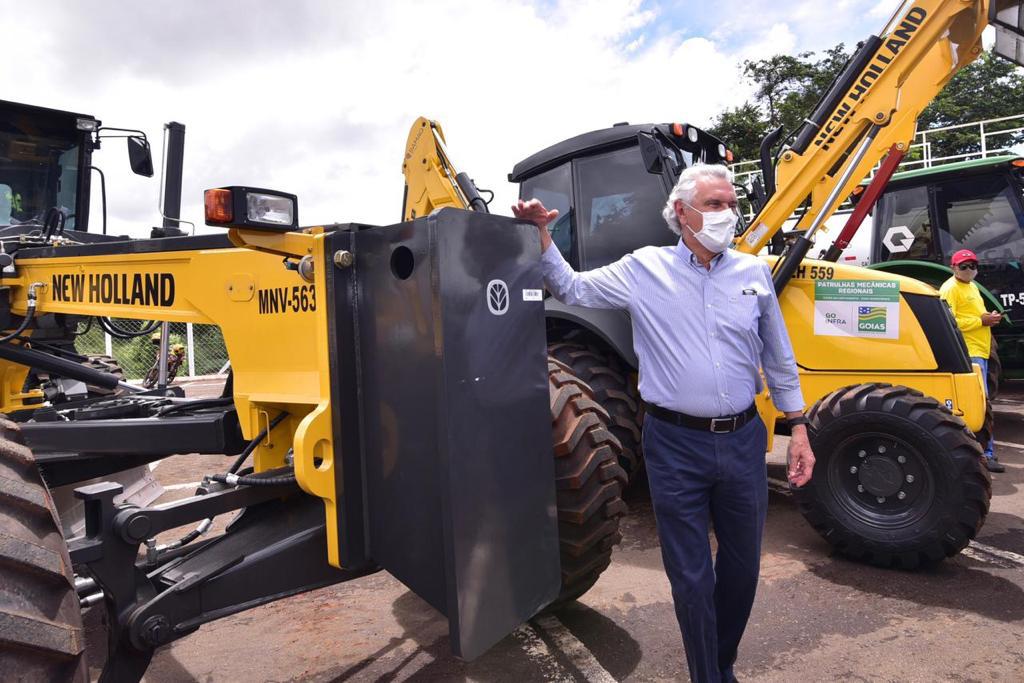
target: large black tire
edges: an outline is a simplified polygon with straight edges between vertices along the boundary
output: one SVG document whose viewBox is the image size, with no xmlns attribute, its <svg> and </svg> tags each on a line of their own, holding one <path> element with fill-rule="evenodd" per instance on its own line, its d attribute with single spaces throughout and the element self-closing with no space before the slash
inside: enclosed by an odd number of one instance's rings
<svg viewBox="0 0 1024 683">
<path fill-rule="evenodd" d="M 114 357 L 105 355 L 88 355 L 88 361 L 82 364 L 93 369 L 115 375 L 123 382 L 125 378 L 124 372 L 120 364 Z M 126 390 L 122 387 L 117 387 L 110 389 L 90 384 L 88 385 L 89 397 L 112 396 L 119 396 L 125 394 Z"/>
<path fill-rule="evenodd" d="M 613 547 L 621 541 L 618 523 L 627 510 L 621 495 L 627 482 L 626 475 L 618 464 L 620 445 L 607 426 L 608 415 L 595 400 L 591 389 L 565 365 L 549 356 L 548 368 L 551 411 L 552 415 L 562 586 L 554 607 L 575 599 L 590 589 L 610 562 Z"/>
<path fill-rule="evenodd" d="M 809 412 L 811 423 L 811 443 L 817 460 L 811 482 L 795 494 L 804 517 L 840 554 L 879 566 L 909 569 L 943 560 L 960 552 L 979 531 L 989 510 L 992 483 L 981 461 L 982 451 L 963 421 L 935 400 L 907 387 L 878 384 L 861 384 L 838 389 L 816 403 Z"/>
<path fill-rule="evenodd" d="M 642 469 L 642 443 L 641 436 L 643 416 L 643 407 L 636 385 L 630 378 L 630 371 L 620 359 L 596 346 L 590 346 L 574 341 L 562 341 L 549 344 L 548 353 L 571 368 L 573 372 L 593 390 L 594 397 L 610 416 L 609 428 L 622 446 L 619 461 L 629 481 L 633 481 Z"/>
<path fill-rule="evenodd" d="M 30 450 L 19 442 L 18 426 L 0 416 L 0 677 L 8 681 L 88 681 L 85 653 L 85 638 L 69 555 L 49 492 L 43 484 Z"/>
</svg>

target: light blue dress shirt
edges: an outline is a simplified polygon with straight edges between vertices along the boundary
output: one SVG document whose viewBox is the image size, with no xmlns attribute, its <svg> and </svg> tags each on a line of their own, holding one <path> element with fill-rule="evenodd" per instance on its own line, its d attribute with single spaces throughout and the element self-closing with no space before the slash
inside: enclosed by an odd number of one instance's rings
<svg viewBox="0 0 1024 683">
<path fill-rule="evenodd" d="M 713 258 L 710 270 L 705 269 L 681 240 L 673 247 L 644 247 L 607 266 L 581 273 L 574 271 L 554 245 L 545 250 L 542 260 L 545 284 L 554 297 L 567 305 L 628 310 L 632 321 L 634 347 L 639 363 L 639 391 L 644 400 L 667 409 L 699 417 L 719 417 L 736 414 L 748 408 L 762 388 L 759 367 L 764 371 L 775 407 L 785 412 L 802 410 L 804 404 L 793 352 L 766 263 L 754 256 L 729 250 Z"/>
</svg>

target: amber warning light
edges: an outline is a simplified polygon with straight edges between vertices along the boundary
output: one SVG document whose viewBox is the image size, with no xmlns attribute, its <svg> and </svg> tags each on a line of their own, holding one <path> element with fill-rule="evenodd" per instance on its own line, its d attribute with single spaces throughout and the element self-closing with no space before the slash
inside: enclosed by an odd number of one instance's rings
<svg viewBox="0 0 1024 683">
<path fill-rule="evenodd" d="M 209 189 L 204 192 L 205 219 L 208 224 L 227 224 L 231 223 L 233 218 L 232 203 L 232 194 L 230 189 Z"/>
</svg>

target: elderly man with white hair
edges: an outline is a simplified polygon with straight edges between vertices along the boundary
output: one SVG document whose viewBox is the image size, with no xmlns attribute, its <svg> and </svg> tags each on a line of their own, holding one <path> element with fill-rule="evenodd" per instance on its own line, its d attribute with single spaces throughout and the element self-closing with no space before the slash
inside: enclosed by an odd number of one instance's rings
<svg viewBox="0 0 1024 683">
<path fill-rule="evenodd" d="M 642 248 L 605 267 L 577 274 L 553 245 L 546 226 L 558 216 L 536 200 L 518 202 L 513 214 L 539 226 L 545 282 L 552 295 L 565 304 L 627 310 L 631 316 L 634 346 L 639 362 L 639 390 L 646 409 L 643 430 L 643 448 L 666 573 L 670 581 L 692 681 L 732 681 L 739 642 L 748 621 L 758 581 L 762 534 L 767 510 L 766 429 L 755 409 L 754 398 L 762 389 L 762 369 L 776 407 L 784 412 L 791 426 L 788 475 L 792 486 L 803 486 L 810 480 L 815 459 L 808 440 L 797 368 L 767 265 L 756 257 L 730 250 L 738 217 L 737 200 L 729 170 L 725 166 L 697 164 L 683 171 L 662 212 L 669 228 L 681 237 L 675 246 Z M 713 565 L 708 537 L 709 523 L 713 523 L 718 547 Z"/>
</svg>

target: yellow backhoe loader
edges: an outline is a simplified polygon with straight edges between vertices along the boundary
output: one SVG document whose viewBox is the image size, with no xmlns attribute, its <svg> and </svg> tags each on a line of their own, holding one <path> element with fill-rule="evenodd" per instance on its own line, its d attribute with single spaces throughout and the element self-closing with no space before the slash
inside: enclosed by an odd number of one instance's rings
<svg viewBox="0 0 1024 683">
<path fill-rule="evenodd" d="M 805 206 L 798 227 L 802 231 L 783 256 L 767 256 L 796 355 L 818 463 L 811 484 L 795 492 L 805 518 L 841 553 L 882 566 L 915 567 L 959 553 L 981 528 L 989 507 L 990 483 L 976 439 L 986 443 L 991 426 L 979 368 L 972 366 L 955 323 L 932 287 L 906 277 L 804 258 L 816 231 L 884 155 L 906 151 L 914 135 L 917 117 L 954 74 L 980 55 L 983 28 L 996 26 L 996 52 L 1021 64 L 1021 3 L 923 0 L 902 3 L 881 31 L 863 42 L 799 129 L 784 137 L 780 129 L 766 135 L 761 154 L 764 183 L 755 197 L 759 212 L 734 242 L 737 250 L 759 254 L 801 204 Z M 727 144 L 690 125 L 619 125 L 562 141 L 519 162 L 509 176 L 525 199 L 538 197 L 561 214 L 551 229 L 555 245 L 578 271 L 600 267 L 642 246 L 670 244 L 677 238 L 666 229 L 659 212 L 681 169 L 696 161 L 723 164 L 732 160 Z M 631 477 L 640 469 L 642 407 L 636 389 L 637 362 L 627 313 L 566 306 L 546 299 L 548 350 L 588 381 L 612 420 L 612 430 L 623 446 L 620 463 Z M 403 169 L 406 176 L 405 218 L 450 206 L 479 209 L 484 203 L 471 180 L 452 165 L 439 124 L 420 118 L 410 132 Z M 780 416 L 766 392 L 757 402 L 770 432 Z"/>
</svg>

